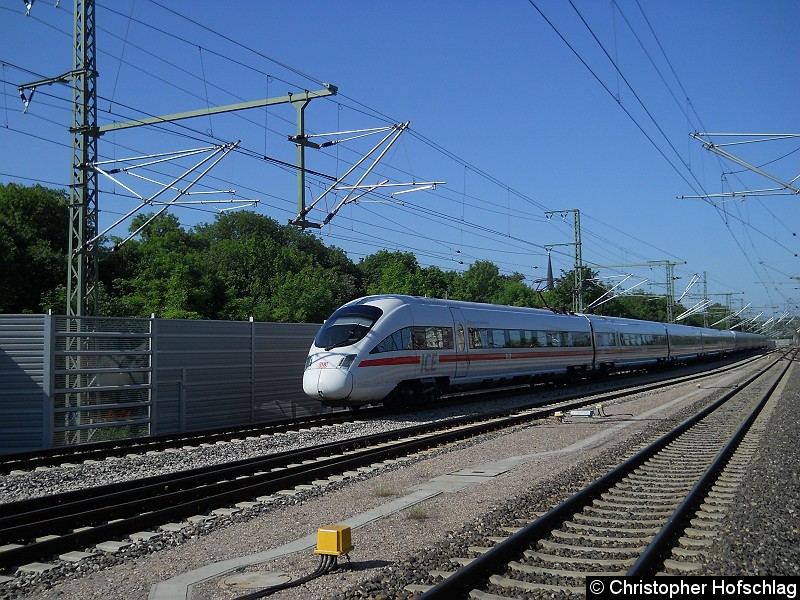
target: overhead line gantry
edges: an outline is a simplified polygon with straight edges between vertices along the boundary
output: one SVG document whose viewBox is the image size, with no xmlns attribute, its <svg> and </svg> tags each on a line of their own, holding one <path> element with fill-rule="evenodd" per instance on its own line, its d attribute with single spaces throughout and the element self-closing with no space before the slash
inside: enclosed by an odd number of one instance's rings
<svg viewBox="0 0 800 600">
<path fill-rule="evenodd" d="M 304 137 L 304 109 L 312 99 L 335 95 L 338 87 L 323 83 L 324 89 L 216 107 L 212 107 L 160 116 L 147 117 L 98 127 L 97 120 L 95 0 L 74 0 L 74 40 L 73 69 L 62 75 L 21 85 L 18 89 L 26 110 L 30 103 L 37 87 L 57 83 L 71 83 L 73 92 L 73 120 L 69 130 L 73 136 L 72 177 L 70 187 L 68 264 L 66 314 L 75 317 L 97 315 L 99 306 L 98 289 L 98 200 L 97 141 L 102 134 L 141 126 L 172 122 L 197 117 L 288 103 L 294 104 L 298 114 L 297 137 Z M 297 143 L 298 169 L 298 213 L 305 211 L 305 190 L 304 145 Z"/>
</svg>

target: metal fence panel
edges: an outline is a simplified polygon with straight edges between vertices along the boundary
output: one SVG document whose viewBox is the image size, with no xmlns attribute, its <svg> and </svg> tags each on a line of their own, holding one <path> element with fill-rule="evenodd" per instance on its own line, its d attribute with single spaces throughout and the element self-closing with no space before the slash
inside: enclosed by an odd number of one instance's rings
<svg viewBox="0 0 800 600">
<path fill-rule="evenodd" d="M 278 418 L 300 416 L 330 411 L 303 393 L 302 386 L 303 373 L 310 346 L 320 326 L 315 324 L 293 324 L 257 323 L 255 332 L 254 379 L 255 391 L 254 422 Z"/>
<path fill-rule="evenodd" d="M 185 320 L 72 317 L 41 315 L 0 315 L 0 454 L 113 438 L 184 432 L 257 423 L 276 419 L 331 411 L 303 394 L 302 376 L 308 349 L 320 325 Z"/>
<path fill-rule="evenodd" d="M 150 434 L 151 406 L 151 335 L 149 319 L 78 317 L 56 316 L 53 337 L 53 445 L 64 445 L 121 438 L 140 437 Z"/>
<path fill-rule="evenodd" d="M 49 333 L 51 322 L 49 315 L 4 315 L 0 316 L 0 454 L 36 450 L 49 445 L 51 431 L 50 424 L 52 409 L 49 393 Z"/>
<path fill-rule="evenodd" d="M 327 410 L 307 398 L 302 391 L 302 375 L 308 348 L 320 325 L 158 319 L 154 329 L 155 399 L 154 433 L 164 434 L 250 424 L 293 415 L 307 414 Z"/>
<path fill-rule="evenodd" d="M 164 433 L 208 429 L 230 425 L 247 424 L 250 419 L 250 322 L 236 322 L 159 319 L 157 325 L 156 358 L 158 386 L 157 433 Z"/>
</svg>

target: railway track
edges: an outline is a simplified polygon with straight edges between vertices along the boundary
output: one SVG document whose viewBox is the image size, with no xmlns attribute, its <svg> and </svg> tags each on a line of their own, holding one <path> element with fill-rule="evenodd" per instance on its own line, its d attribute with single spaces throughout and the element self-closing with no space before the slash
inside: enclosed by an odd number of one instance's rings
<svg viewBox="0 0 800 600">
<path fill-rule="evenodd" d="M 363 408 L 357 412 L 345 411 L 282 419 L 264 424 L 197 432 L 98 442 L 15 454 L 3 456 L 0 465 L 0 474 L 55 467 L 65 464 L 76 464 L 88 461 L 99 461 L 111 458 L 181 449 L 257 437 L 262 438 L 305 428 L 322 427 L 351 422 L 356 418 L 360 420 L 385 417 L 403 410 L 379 406 Z M 517 386 L 505 388 L 449 395 L 442 398 L 441 405 L 454 405 L 488 398 L 499 393 L 525 395 L 537 392 L 528 386 Z M 602 387 L 604 391 L 623 391 L 631 387 L 629 374 L 617 381 L 576 386 L 569 393 L 562 388 L 558 394 L 561 399 L 576 399 L 590 391 L 592 387 Z M 734 368 L 741 363 L 737 360 L 731 365 L 718 367 L 706 371 L 710 375 Z M 680 380 L 688 375 L 673 377 L 672 371 L 658 374 L 667 377 L 667 381 Z M 543 398 L 532 402 L 528 406 L 540 405 L 547 401 Z"/>
<path fill-rule="evenodd" d="M 167 523 L 171 521 L 288 489 L 349 470 L 506 427 L 551 414 L 552 408 L 476 417 L 465 417 L 329 444 L 175 474 L 170 474 L 0 505 L 0 569 L 57 554 Z M 585 402 L 558 403 L 563 408 L 583 406 Z"/>
<path fill-rule="evenodd" d="M 451 561 L 462 568 L 431 572 L 423 582 L 437 582 L 420 596 L 419 600 L 470 598 L 486 600 L 521 597 L 551 597 L 555 592 L 582 595 L 594 576 L 650 576 L 658 574 L 690 574 L 698 570 L 703 548 L 715 534 L 715 527 L 724 517 L 726 504 L 732 500 L 736 481 L 756 447 L 764 419 L 753 426 L 786 375 L 792 360 L 781 360 L 767 367 L 705 409 L 553 509 L 529 521 L 510 523 L 486 538 L 482 545 L 471 546 L 471 556 L 452 557 Z"/>
<path fill-rule="evenodd" d="M 29 471 L 38 468 L 57 466 L 64 463 L 76 463 L 93 460 L 104 460 L 110 457 L 120 457 L 132 454 L 144 454 L 148 452 L 159 452 L 204 444 L 212 444 L 246 438 L 252 436 L 261 437 L 297 430 L 304 427 L 326 426 L 353 420 L 352 413 L 342 411 L 338 413 L 312 415 L 283 419 L 255 426 L 250 425 L 239 428 L 229 428 L 191 433 L 175 434 L 89 443 L 75 446 L 67 446 L 4 456 L 0 469 L 0 473 L 8 473 L 14 471 Z M 368 411 L 363 414 L 366 418 L 372 413 Z"/>
<path fill-rule="evenodd" d="M 198 469 L 0 505 L 0 570 L 116 539 L 174 521 L 267 496 L 277 492 L 320 481 L 332 475 L 409 455 L 416 452 L 551 416 L 555 411 L 564 411 L 610 401 L 623 395 L 654 389 L 709 375 L 703 374 L 636 387 L 633 393 L 630 389 L 594 396 L 590 399 L 573 397 L 545 406 L 525 407 L 488 414 L 455 418 L 380 434 Z"/>
</svg>

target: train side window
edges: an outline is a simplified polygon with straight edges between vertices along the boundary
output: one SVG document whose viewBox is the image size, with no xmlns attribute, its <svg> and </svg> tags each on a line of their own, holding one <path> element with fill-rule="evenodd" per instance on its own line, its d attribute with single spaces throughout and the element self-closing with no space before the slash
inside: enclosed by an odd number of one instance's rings
<svg viewBox="0 0 800 600">
<path fill-rule="evenodd" d="M 554 347 L 559 347 L 562 345 L 561 332 L 546 332 L 547 338 L 547 346 Z"/>
<path fill-rule="evenodd" d="M 508 331 L 509 347 L 518 348 L 523 346 L 524 335 L 524 331 L 515 329 Z"/>
<path fill-rule="evenodd" d="M 374 348 L 369 352 L 372 354 L 411 349 L 411 328 L 406 327 L 397 331 L 384 339 Z"/>
<path fill-rule="evenodd" d="M 506 330 L 498 329 L 491 329 L 491 340 L 490 347 L 497 348 L 503 348 L 507 347 L 506 338 Z"/>
<path fill-rule="evenodd" d="M 616 335 L 612 332 L 597 333 L 600 345 L 610 347 L 618 346 L 617 339 Z"/>
<path fill-rule="evenodd" d="M 588 333 L 584 332 L 572 332 L 572 340 L 573 346 L 580 347 L 586 347 L 591 346 L 590 338 Z"/>
<path fill-rule="evenodd" d="M 453 349 L 453 331 L 451 327 L 428 326 L 426 327 L 411 327 L 412 332 L 411 335 L 412 339 L 413 349 L 422 350 L 449 349 Z"/>
<path fill-rule="evenodd" d="M 441 327 L 443 344 L 442 348 L 447 349 L 454 349 L 453 330 L 451 327 Z"/>
<path fill-rule="evenodd" d="M 427 349 L 453 349 L 453 331 L 451 327 L 427 327 L 426 339 L 428 340 Z"/>
<path fill-rule="evenodd" d="M 488 347 L 488 329 L 473 328 L 469 328 L 470 346 L 472 348 L 479 349 L 483 348 Z"/>
</svg>

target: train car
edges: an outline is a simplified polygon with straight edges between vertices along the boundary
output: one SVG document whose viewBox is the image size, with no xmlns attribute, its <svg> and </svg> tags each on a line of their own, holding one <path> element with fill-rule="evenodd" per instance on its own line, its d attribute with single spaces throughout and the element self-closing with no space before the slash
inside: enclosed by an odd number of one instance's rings
<svg viewBox="0 0 800 600">
<path fill-rule="evenodd" d="M 724 334 L 717 330 L 602 316 L 558 313 L 553 311 L 397 295 L 383 295 L 360 298 L 340 307 L 321 327 L 310 349 L 303 378 L 304 393 L 326 405 L 355 407 L 387 401 L 435 400 L 444 390 L 483 387 L 505 383 L 532 383 L 538 381 L 690 360 L 724 353 L 728 348 L 747 349 L 764 342 L 749 334 Z"/>
<path fill-rule="evenodd" d="M 698 359 L 704 355 L 705 347 L 703 341 L 702 335 L 698 328 L 685 325 L 675 324 L 665 324 L 668 337 L 669 349 L 669 358 L 671 362 L 681 362 Z"/>
<path fill-rule="evenodd" d="M 592 326 L 595 345 L 595 368 L 602 371 L 661 364 L 669 359 L 669 348 L 666 327 L 661 323 L 592 315 L 586 315 Z"/>
<path fill-rule="evenodd" d="M 736 351 L 735 334 L 733 331 L 727 330 L 719 330 L 720 332 L 722 348 L 722 354 L 728 354 L 732 353 Z"/>
<path fill-rule="evenodd" d="M 706 328 L 700 328 L 700 331 L 703 343 L 703 352 L 702 356 L 707 357 L 719 356 L 724 353 L 725 348 L 724 341 L 721 330 Z"/>
<path fill-rule="evenodd" d="M 734 337 L 734 347 L 735 351 L 748 351 L 766 348 L 768 347 L 768 341 L 766 336 L 752 333 L 735 330 L 731 332 Z"/>
</svg>

